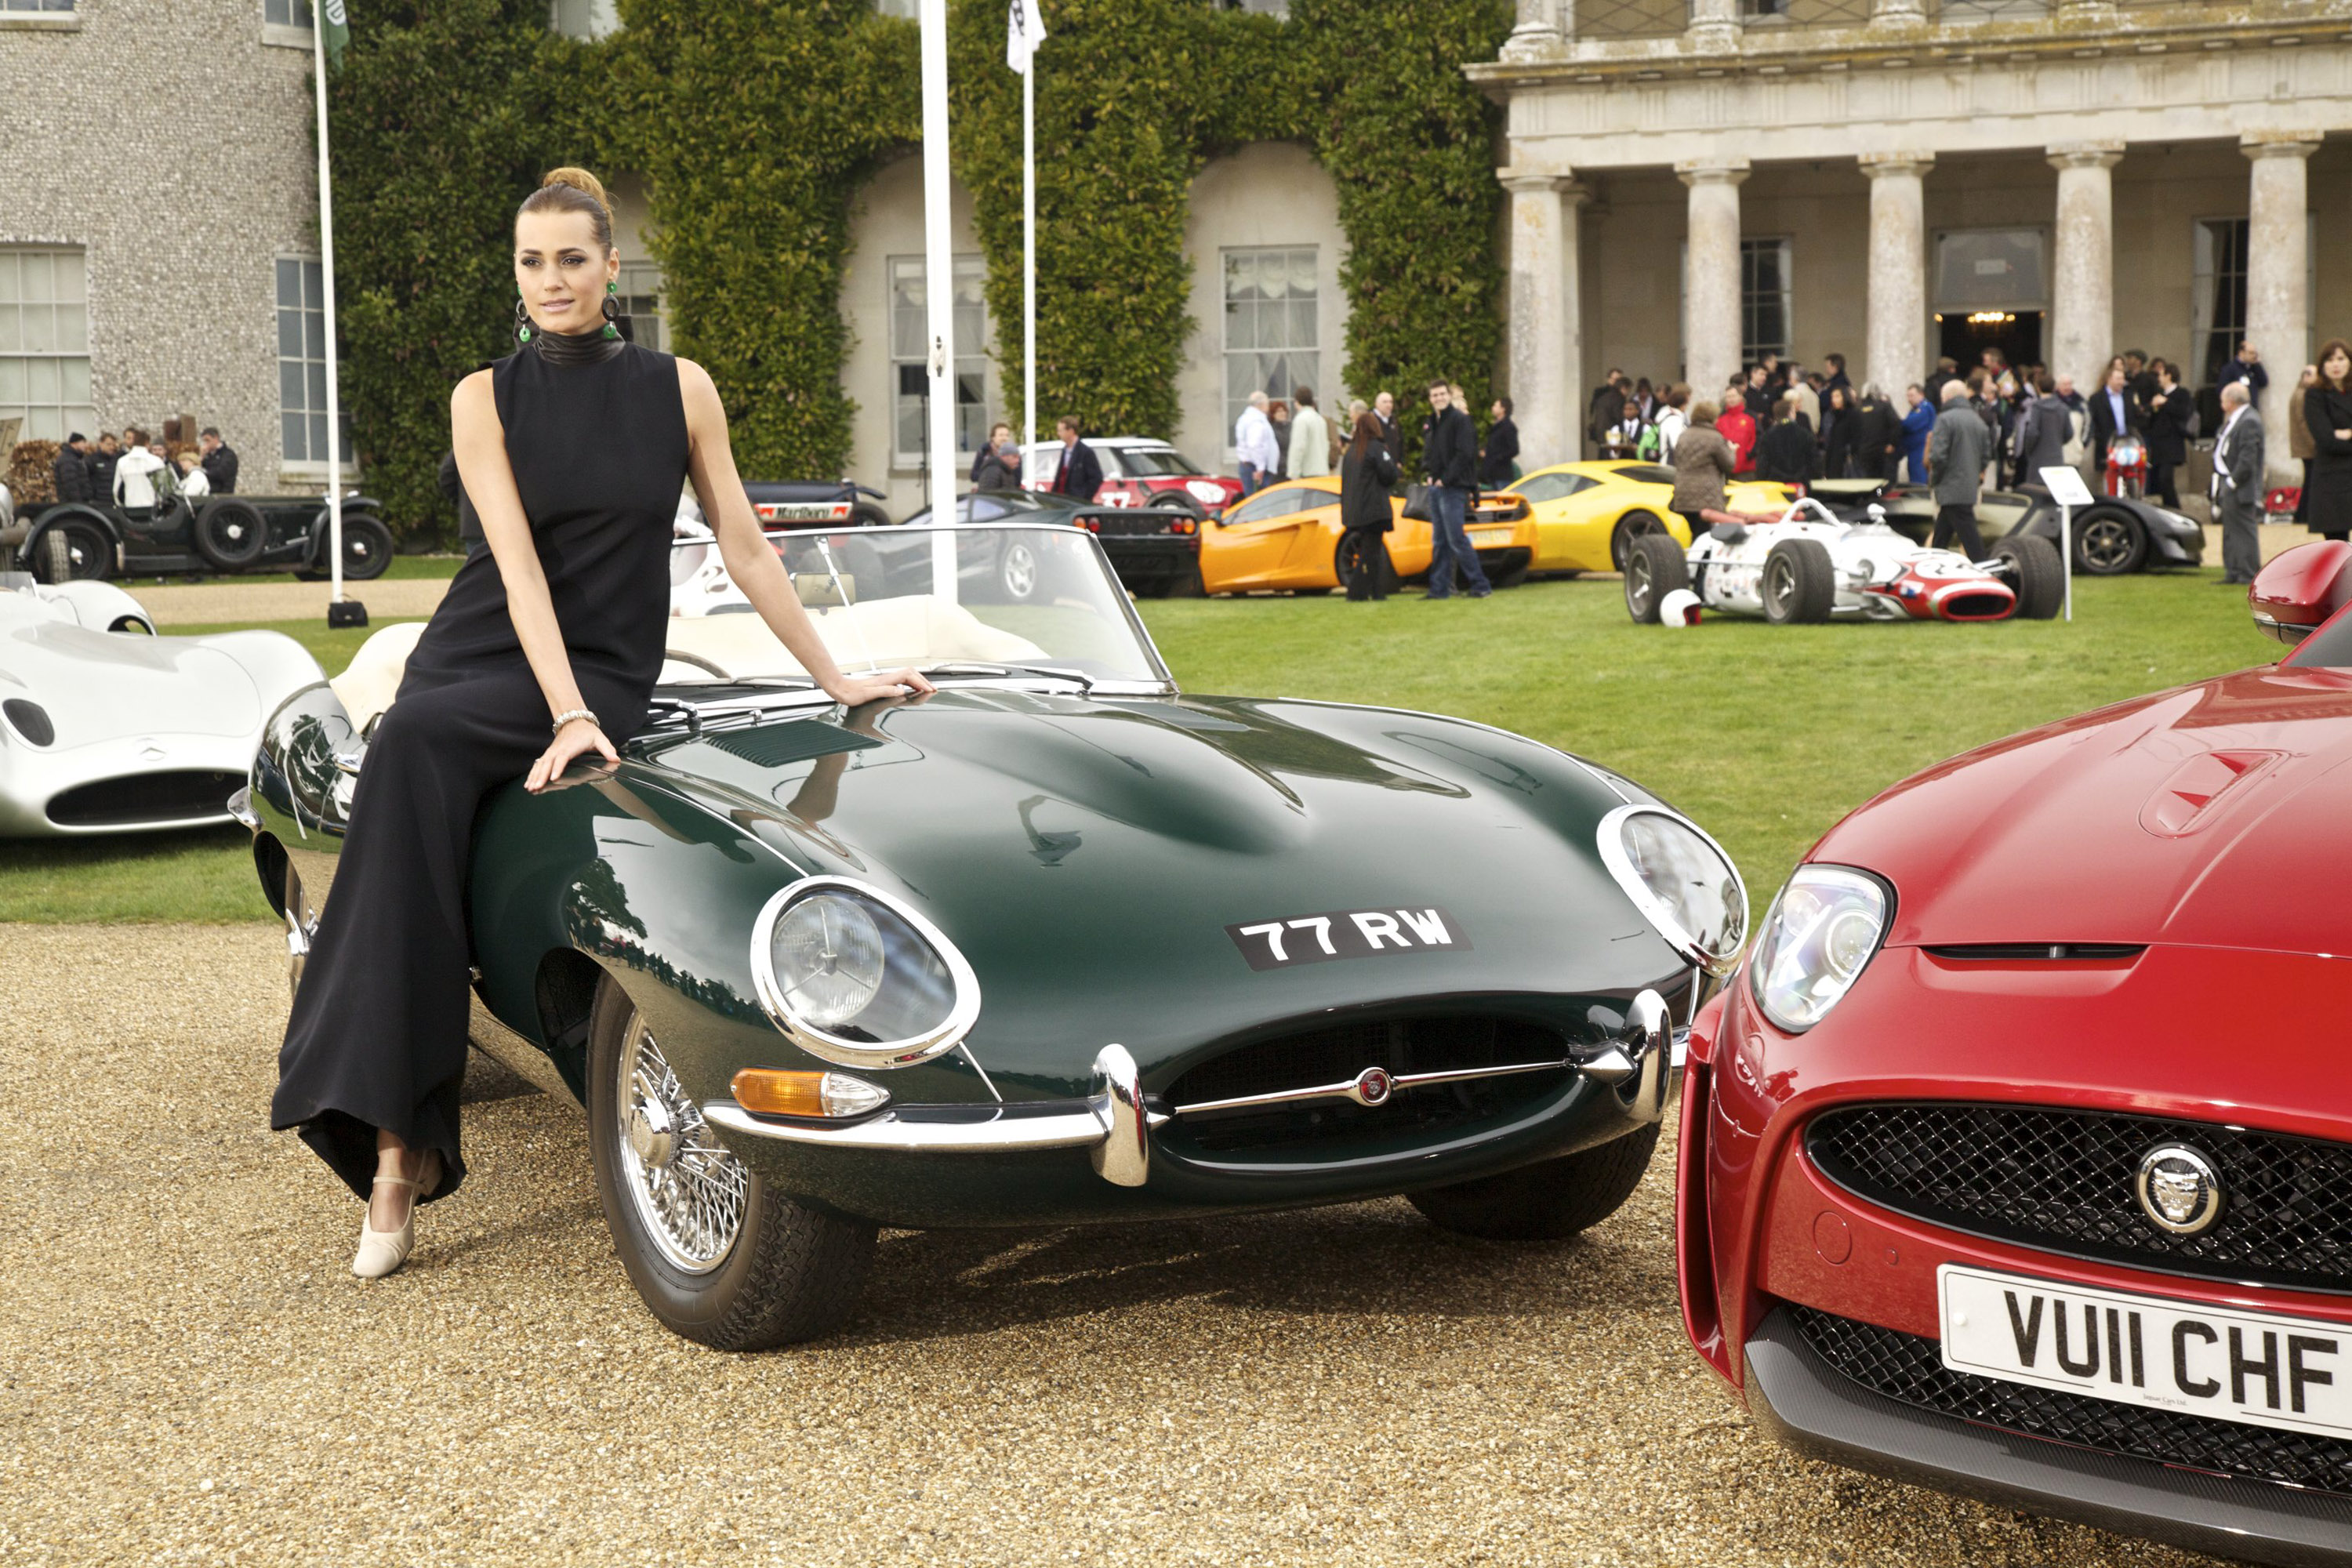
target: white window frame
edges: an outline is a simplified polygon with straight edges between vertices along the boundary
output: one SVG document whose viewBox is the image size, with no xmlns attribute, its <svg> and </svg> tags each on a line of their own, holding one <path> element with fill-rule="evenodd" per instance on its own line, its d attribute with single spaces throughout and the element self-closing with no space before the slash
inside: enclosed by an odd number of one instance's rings
<svg viewBox="0 0 2352 1568">
<path fill-rule="evenodd" d="M 297 458 L 287 449 L 285 422 L 289 415 L 284 397 L 286 367 L 290 359 L 284 353 L 283 314 L 287 310 L 279 282 L 281 266 L 289 263 L 313 268 L 322 266 L 320 257 L 294 252 L 279 252 L 274 257 L 271 270 L 273 291 L 273 324 L 278 332 L 279 472 L 288 479 L 326 480 L 330 468 L 327 458 L 309 456 L 308 421 L 313 414 L 309 405 L 310 366 L 320 366 L 320 379 L 322 385 L 324 359 L 310 357 L 307 317 L 312 313 L 305 289 L 303 299 L 294 309 L 304 317 L 301 355 L 290 362 L 303 366 L 304 405 L 296 416 L 305 419 L 305 455 Z M 340 409 L 341 461 L 335 466 L 337 475 L 345 480 L 358 473 L 348 405 Z M 319 313 L 323 321 L 323 300 Z"/>
<path fill-rule="evenodd" d="M 78 30 L 82 25 L 77 0 L 0 0 L 0 30 Z"/>
<path fill-rule="evenodd" d="M 1793 242 L 1790 237 L 1743 237 L 1740 241 L 1740 311 L 1741 359 L 1742 367 L 1758 363 L 1768 351 L 1782 359 L 1790 357 L 1793 343 Z M 1751 334 L 1752 305 L 1777 292 L 1783 337 L 1777 343 Z M 1759 254 L 1767 247 L 1778 248 L 1780 266 L 1779 289 L 1771 291 L 1753 289 L 1749 284 L 1749 255 Z"/>
<path fill-rule="evenodd" d="M 267 46 L 299 48 L 308 52 L 313 48 L 313 14 L 310 0 L 258 0 L 261 16 L 261 42 Z"/>
<path fill-rule="evenodd" d="M 87 250 L 79 246 L 0 246 L 0 257 L 13 258 L 41 257 L 52 261 L 67 258 L 80 273 L 80 300 L 58 300 L 54 289 L 49 300 L 27 302 L 20 293 L 4 301 L 10 309 L 30 304 L 54 311 L 79 303 L 81 314 L 80 350 L 67 347 L 25 348 L 19 334 L 16 348 L 0 348 L 0 359 L 22 364 L 26 395 L 22 401 L 0 402 L 0 417 L 21 416 L 17 440 L 37 438 L 32 417 L 34 408 L 56 409 L 60 426 L 50 438 L 61 440 L 76 427 L 93 438 L 98 434 L 90 384 L 91 363 Z M 35 363 L 55 363 L 61 384 L 76 362 L 80 364 L 83 402 L 67 401 L 62 384 L 58 401 L 35 404 L 30 399 L 30 369 Z"/>
<path fill-rule="evenodd" d="M 1288 401 L 1298 384 L 1325 389 L 1320 373 L 1322 313 L 1326 302 L 1320 244 L 1309 242 L 1221 247 L 1219 255 L 1218 281 L 1221 314 L 1220 375 L 1222 419 L 1221 449 L 1229 461 L 1234 457 L 1234 434 L 1249 393 L 1234 394 L 1234 363 L 1244 356 L 1261 360 L 1270 353 L 1289 358 L 1293 371 L 1277 388 L 1268 389 L 1263 366 L 1253 372 L 1252 391 L 1266 391 L 1269 397 Z M 1238 347 L 1234 343 L 1235 311 L 1240 305 L 1263 306 L 1270 301 L 1243 301 L 1233 299 L 1233 263 L 1237 258 L 1279 255 L 1293 264 L 1303 256 L 1314 288 L 1308 302 L 1312 332 L 1308 343 L 1285 343 L 1270 349 L 1256 342 Z M 1252 331 L 1253 341 L 1264 333 Z"/>
<path fill-rule="evenodd" d="M 890 359 L 885 402 L 888 413 L 893 472 L 921 472 L 929 457 L 924 446 L 910 450 L 900 445 L 906 404 L 910 395 L 919 411 L 918 429 L 928 430 L 928 355 L 924 344 L 928 321 L 911 317 L 905 324 L 914 328 L 911 340 L 902 334 L 898 293 L 900 278 L 922 281 L 925 259 L 920 254 L 887 257 L 883 271 L 885 338 Z M 959 478 L 986 437 L 993 395 L 989 349 L 992 329 L 985 297 L 986 261 L 980 252 L 956 253 L 951 260 L 952 286 L 977 285 L 978 327 L 968 332 L 961 321 L 955 328 L 955 377 L 959 393 L 957 432 Z M 924 391 L 910 395 L 901 390 L 909 367 L 919 373 Z M 965 402 L 961 395 L 968 377 L 977 376 L 981 395 L 976 402 Z"/>
<path fill-rule="evenodd" d="M 635 342 L 657 352 L 669 352 L 669 329 L 663 302 L 667 283 L 658 264 L 648 258 L 624 259 L 620 264 L 618 289 L 624 313 L 629 316 Z M 629 300 L 651 300 L 652 310 L 640 311 L 630 308 Z"/>
</svg>

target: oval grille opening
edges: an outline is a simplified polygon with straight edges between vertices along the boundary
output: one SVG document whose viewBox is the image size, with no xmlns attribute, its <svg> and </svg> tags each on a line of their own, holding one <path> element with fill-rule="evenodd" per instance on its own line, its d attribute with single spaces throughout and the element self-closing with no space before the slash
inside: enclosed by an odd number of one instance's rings
<svg viewBox="0 0 2352 1568">
<path fill-rule="evenodd" d="M 180 770 L 121 777 L 82 785 L 52 797 L 47 807 L 47 818 L 62 827 L 127 826 L 228 816 L 227 798 L 247 782 L 244 773 L 208 770 Z"/>
</svg>

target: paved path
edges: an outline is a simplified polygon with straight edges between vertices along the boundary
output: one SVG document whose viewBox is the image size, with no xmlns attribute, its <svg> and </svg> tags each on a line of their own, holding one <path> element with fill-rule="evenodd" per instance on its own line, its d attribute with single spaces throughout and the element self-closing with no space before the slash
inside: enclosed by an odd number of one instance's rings
<svg viewBox="0 0 2352 1568">
<path fill-rule="evenodd" d="M 767 1563 L 1537 1564 L 1953 1564 L 2186 1568 L 2179 1555 L 1795 1459 L 1766 1443 L 1684 1345 L 1673 1297 L 1665 1163 L 1625 1211 L 1576 1244 L 1507 1247 L 1445 1237 L 1399 1201 L 1257 1217 L 1097 1229 L 886 1235 L 866 1305 L 845 1335 L 790 1352 L 728 1357 L 674 1339 L 640 1309 L 603 1228 L 578 1117 L 533 1092 L 468 1104 L 469 1186 L 425 1213 L 412 1268 L 373 1286 L 346 1274 L 359 1208 L 294 1138 L 264 1128 L 287 993 L 273 927 L 0 927 L 9 1126 L 0 1143 L 0 1563 Z"/>
<path fill-rule="evenodd" d="M 242 583 L 232 577 L 195 584 L 158 584 L 152 579 L 131 578 L 121 584 L 151 612 L 158 626 L 252 624 L 308 620 L 324 621 L 331 593 L 327 583 Z M 347 584 L 346 596 L 365 604 L 373 621 L 429 616 L 449 587 L 446 579 L 396 579 Z"/>
</svg>

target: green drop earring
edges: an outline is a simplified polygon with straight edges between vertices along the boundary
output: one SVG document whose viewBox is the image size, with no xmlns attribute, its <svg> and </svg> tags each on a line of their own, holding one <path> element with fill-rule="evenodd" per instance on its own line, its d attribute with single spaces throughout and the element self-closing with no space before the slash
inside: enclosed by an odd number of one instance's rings
<svg viewBox="0 0 2352 1568">
<path fill-rule="evenodd" d="M 606 296 L 603 303 L 602 310 L 605 322 L 601 334 L 604 340 L 616 340 L 622 335 L 616 324 L 621 312 L 617 301 L 617 282 L 608 279 Z"/>
<path fill-rule="evenodd" d="M 519 289 L 514 310 L 515 325 L 515 335 L 519 343 L 529 345 L 533 339 L 533 331 L 524 300 Z"/>
</svg>

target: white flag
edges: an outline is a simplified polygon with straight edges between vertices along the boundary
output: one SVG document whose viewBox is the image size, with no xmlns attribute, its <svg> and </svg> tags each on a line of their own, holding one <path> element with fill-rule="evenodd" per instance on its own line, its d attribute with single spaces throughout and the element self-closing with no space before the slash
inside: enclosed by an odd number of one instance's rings
<svg viewBox="0 0 2352 1568">
<path fill-rule="evenodd" d="M 1010 0 L 1008 16 L 1007 61 L 1012 69 L 1025 75 L 1035 49 L 1047 36 L 1039 7 L 1040 0 Z"/>
</svg>

